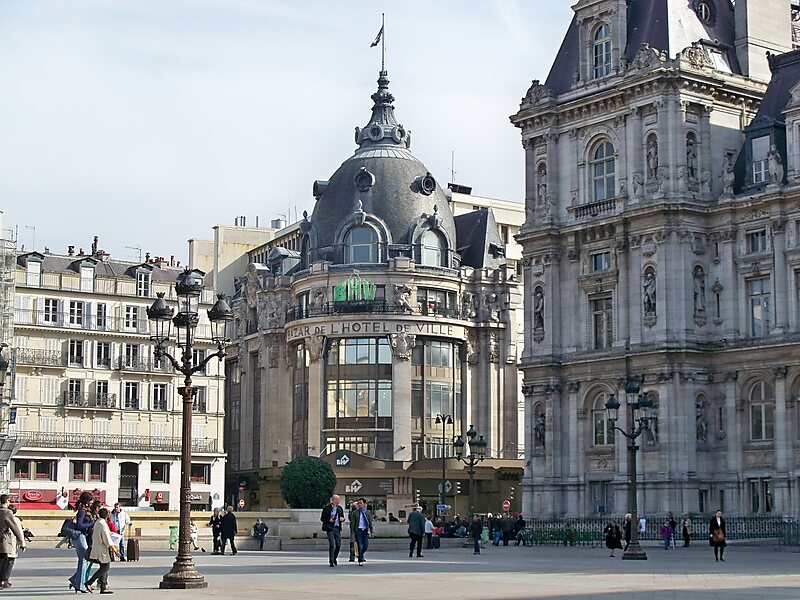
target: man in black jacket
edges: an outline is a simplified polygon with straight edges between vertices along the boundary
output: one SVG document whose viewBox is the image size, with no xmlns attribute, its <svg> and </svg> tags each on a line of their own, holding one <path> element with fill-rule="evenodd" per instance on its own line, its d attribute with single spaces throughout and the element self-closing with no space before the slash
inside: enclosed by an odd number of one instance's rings
<svg viewBox="0 0 800 600">
<path fill-rule="evenodd" d="M 345 519 L 342 507 L 339 506 L 340 497 L 335 494 L 331 498 L 331 502 L 323 508 L 320 519 L 322 523 L 322 528 L 327 534 L 329 545 L 329 561 L 330 567 L 336 567 L 338 556 L 341 546 L 341 538 L 342 524 Z"/>
<path fill-rule="evenodd" d="M 225 551 L 226 542 L 230 542 L 231 549 L 234 556 L 237 552 L 234 541 L 234 537 L 237 532 L 237 520 L 232 506 L 228 506 L 225 514 L 220 518 L 221 541 L 221 545 L 220 554 L 224 555 Z"/>
<path fill-rule="evenodd" d="M 207 525 L 211 527 L 213 540 L 213 554 L 219 554 L 221 546 L 221 517 L 219 508 L 214 508 L 212 516 Z"/>
</svg>

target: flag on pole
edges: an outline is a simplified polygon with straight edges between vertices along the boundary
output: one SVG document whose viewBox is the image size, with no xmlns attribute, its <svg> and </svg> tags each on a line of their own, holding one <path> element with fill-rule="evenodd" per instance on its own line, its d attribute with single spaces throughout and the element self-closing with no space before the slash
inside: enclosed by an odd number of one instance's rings
<svg viewBox="0 0 800 600">
<path fill-rule="evenodd" d="M 383 24 L 377 35 L 374 41 L 369 47 L 373 47 L 377 46 L 380 42 L 383 36 L 384 32 L 384 27 Z"/>
</svg>

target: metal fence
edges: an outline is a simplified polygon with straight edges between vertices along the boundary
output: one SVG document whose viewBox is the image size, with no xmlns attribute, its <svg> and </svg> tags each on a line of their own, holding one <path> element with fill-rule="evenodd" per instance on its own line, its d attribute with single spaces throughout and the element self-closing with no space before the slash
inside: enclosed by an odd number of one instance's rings
<svg viewBox="0 0 800 600">
<path fill-rule="evenodd" d="M 783 534 L 780 540 L 781 545 L 789 547 L 800 547 L 800 522 L 797 521 L 783 522 Z"/>
<path fill-rule="evenodd" d="M 182 438 L 168 437 L 155 437 L 111 434 L 80 434 L 36 432 L 18 432 L 18 438 L 24 441 L 23 447 L 38 448 L 98 449 L 107 450 L 154 451 L 181 452 Z M 210 438 L 192 439 L 192 452 L 201 453 L 210 453 L 217 452 L 217 440 Z"/>
<path fill-rule="evenodd" d="M 605 544 L 604 528 L 610 522 L 615 522 L 623 529 L 623 519 L 606 517 L 576 517 L 565 518 L 529 519 L 522 537 L 526 545 L 546 545 L 599 546 Z M 786 546 L 791 541 L 798 545 L 798 524 L 788 521 L 778 514 L 767 514 L 763 515 L 725 515 L 727 538 L 731 540 L 767 539 L 786 540 Z M 704 542 L 708 540 L 708 524 L 713 515 L 692 513 L 689 517 L 691 524 L 689 532 L 691 541 Z M 669 520 L 670 515 L 646 515 L 646 524 L 644 533 L 638 534 L 641 541 L 661 541 L 660 529 L 664 522 Z M 682 544 L 682 516 L 673 516 L 678 525 L 675 534 L 677 542 Z"/>
</svg>

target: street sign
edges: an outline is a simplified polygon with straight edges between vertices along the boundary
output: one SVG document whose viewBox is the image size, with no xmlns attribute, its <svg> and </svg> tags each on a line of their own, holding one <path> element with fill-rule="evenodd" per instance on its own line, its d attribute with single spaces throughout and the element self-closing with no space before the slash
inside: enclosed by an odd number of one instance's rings
<svg viewBox="0 0 800 600">
<path fill-rule="evenodd" d="M 445 481 L 445 489 L 446 493 L 450 493 L 452 489 L 452 484 L 450 480 Z M 437 490 L 441 495 L 442 491 L 442 486 L 440 482 L 437 486 Z"/>
<path fill-rule="evenodd" d="M 437 504 L 436 509 L 439 510 L 446 510 L 450 508 L 449 505 L 443 504 Z"/>
<path fill-rule="evenodd" d="M 511 504 L 509 500 L 505 500 L 502 505 L 503 511 L 509 511 L 511 507 Z"/>
<path fill-rule="evenodd" d="M 244 499 L 240 499 L 238 503 L 239 508 L 244 508 L 245 504 L 245 500 Z"/>
</svg>

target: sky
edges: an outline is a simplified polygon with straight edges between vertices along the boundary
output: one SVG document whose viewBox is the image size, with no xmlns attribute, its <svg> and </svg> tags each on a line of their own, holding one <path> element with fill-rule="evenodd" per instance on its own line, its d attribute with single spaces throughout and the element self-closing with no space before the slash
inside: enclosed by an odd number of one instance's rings
<svg viewBox="0 0 800 600">
<path fill-rule="evenodd" d="M 412 152 L 442 184 L 451 180 L 451 161 L 457 182 L 472 186 L 476 195 L 523 202 L 524 160 L 519 131 L 508 122 L 533 79 L 544 80 L 571 18 L 570 1 L 560 0 L 335 0 L 1 0 L 0 9 L 0 201 L 5 229 L 17 232 L 17 247 L 65 254 L 68 244 L 89 251 L 93 236 L 99 236 L 99 246 L 121 260 L 137 260 L 143 252 L 186 260 L 188 238 L 211 239 L 214 224 L 232 225 L 241 214 L 250 226 L 313 211 L 312 185 L 315 179 L 327 179 L 354 152 L 354 127 L 367 125 L 380 64 L 380 47 L 371 48 L 385 12 L 386 62 L 398 120 L 413 132 Z"/>
</svg>

